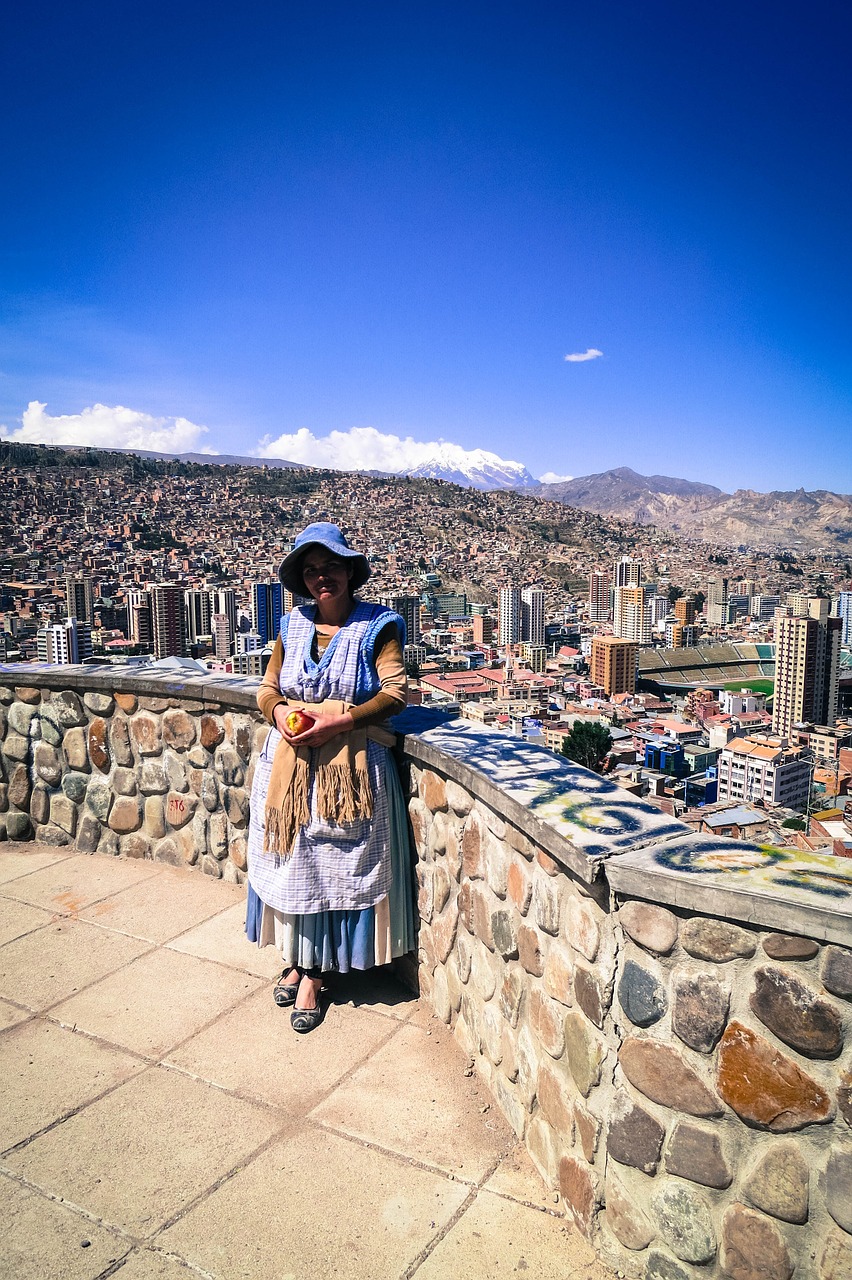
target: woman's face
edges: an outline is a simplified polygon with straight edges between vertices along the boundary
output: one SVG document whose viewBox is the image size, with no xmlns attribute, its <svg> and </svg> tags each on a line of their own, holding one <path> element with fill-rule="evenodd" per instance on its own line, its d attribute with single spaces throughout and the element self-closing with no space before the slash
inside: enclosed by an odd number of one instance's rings
<svg viewBox="0 0 852 1280">
<path fill-rule="evenodd" d="M 307 590 L 320 606 L 337 603 L 350 597 L 350 583 L 353 568 L 342 559 L 333 555 L 322 548 L 308 550 L 302 562 L 302 575 Z"/>
</svg>

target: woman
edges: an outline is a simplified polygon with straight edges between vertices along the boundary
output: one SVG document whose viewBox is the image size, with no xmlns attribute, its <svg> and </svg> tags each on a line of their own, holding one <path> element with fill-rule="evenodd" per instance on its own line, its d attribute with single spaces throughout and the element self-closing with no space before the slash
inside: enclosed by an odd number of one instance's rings
<svg viewBox="0 0 852 1280">
<path fill-rule="evenodd" d="M 395 739 L 381 723 L 406 705 L 407 687 L 403 661 L 404 621 L 389 609 L 357 600 L 354 594 L 372 572 L 364 554 L 351 549 L 336 524 L 321 522 L 307 526 L 278 570 L 284 588 L 315 603 L 297 607 L 282 618 L 280 634 L 258 693 L 258 707 L 272 726 L 257 763 L 252 790 L 249 842 L 247 934 L 260 945 L 274 942 L 283 951 L 284 969 L 272 995 L 281 1007 L 293 1006 L 290 1023 L 298 1033 L 311 1032 L 322 1019 L 320 999 L 324 973 L 373 967 L 414 949 L 411 869 L 404 804 L 395 767 L 387 749 Z M 294 709 L 304 709 L 313 721 L 306 727 L 286 723 Z"/>
</svg>

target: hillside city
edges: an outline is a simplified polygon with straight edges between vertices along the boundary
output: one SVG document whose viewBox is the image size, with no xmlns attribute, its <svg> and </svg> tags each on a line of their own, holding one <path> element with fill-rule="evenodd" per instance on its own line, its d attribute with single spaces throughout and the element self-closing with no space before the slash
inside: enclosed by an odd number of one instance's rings
<svg viewBox="0 0 852 1280">
<path fill-rule="evenodd" d="M 300 528 L 315 520 L 333 520 L 369 558 L 374 572 L 361 595 L 390 605 L 405 617 L 412 702 L 487 724 L 608 772 L 619 784 L 700 831 L 852 856 L 852 580 L 849 559 L 832 548 L 808 551 L 711 543 L 509 490 L 486 492 L 432 479 L 379 477 L 346 472 L 162 461 L 128 454 L 6 446 L 0 459 L 6 495 L 0 515 L 0 663 L 165 663 L 256 676 L 264 671 L 282 614 L 296 603 L 278 584 L 277 568 Z"/>
</svg>

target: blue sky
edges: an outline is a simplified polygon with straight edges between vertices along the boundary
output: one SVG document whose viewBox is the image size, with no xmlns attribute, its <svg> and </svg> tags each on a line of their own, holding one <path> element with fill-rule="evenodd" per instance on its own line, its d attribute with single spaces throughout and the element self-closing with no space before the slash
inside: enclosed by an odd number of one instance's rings
<svg viewBox="0 0 852 1280">
<path fill-rule="evenodd" d="M 143 1 L 7 5 L 0 41 L 2 192 L 0 203 L 0 423 L 12 438 L 284 456 L 331 465 L 391 465 L 439 439 L 524 462 L 534 474 L 578 475 L 622 465 L 734 487 L 852 489 L 850 335 L 849 16 L 841 7 L 660 3 L 330 3 Z"/>
</svg>

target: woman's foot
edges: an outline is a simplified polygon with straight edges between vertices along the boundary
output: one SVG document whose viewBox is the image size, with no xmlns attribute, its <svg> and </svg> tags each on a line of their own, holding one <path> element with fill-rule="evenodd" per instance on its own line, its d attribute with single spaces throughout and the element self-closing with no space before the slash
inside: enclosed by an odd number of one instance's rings
<svg viewBox="0 0 852 1280">
<path fill-rule="evenodd" d="M 313 978 L 307 975 L 303 975 L 299 986 L 294 1009 L 291 1014 L 291 1024 L 294 1030 L 303 1034 L 311 1031 L 319 1025 L 322 1019 L 322 1010 L 320 1002 L 320 995 L 323 983 L 321 978 Z"/>
<path fill-rule="evenodd" d="M 273 989 L 273 999 L 278 1007 L 288 1007 L 294 1005 L 296 1001 L 302 976 L 300 970 L 295 966 L 283 971 Z"/>
</svg>

